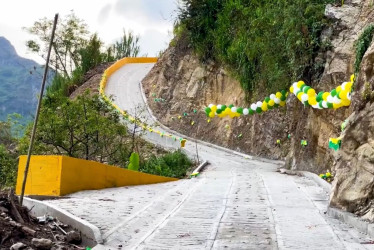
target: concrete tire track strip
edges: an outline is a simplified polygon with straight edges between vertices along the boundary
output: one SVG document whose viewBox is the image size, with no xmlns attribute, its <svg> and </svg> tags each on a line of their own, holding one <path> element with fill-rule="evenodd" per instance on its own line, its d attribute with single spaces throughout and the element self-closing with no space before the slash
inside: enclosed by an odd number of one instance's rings
<svg viewBox="0 0 374 250">
<path fill-rule="evenodd" d="M 211 146 L 206 143 L 198 143 L 199 156 L 211 163 L 198 178 L 167 183 L 78 192 L 65 199 L 47 201 L 99 227 L 105 244 L 98 245 L 93 249 L 335 249 L 374 249 L 373 245 L 361 243 L 370 242 L 368 236 L 361 234 L 355 229 L 327 216 L 328 192 L 312 180 L 307 178 L 280 174 L 276 172 L 278 166 L 275 162 L 247 157 Z M 140 82 L 155 64 L 142 62 L 141 64 L 127 64 L 116 72 L 109 78 L 105 92 L 107 96 L 112 96 L 118 106 L 132 114 L 138 106 L 145 106 Z M 175 144 L 165 145 L 165 139 L 153 133 L 147 133 L 144 138 L 157 144 L 175 148 Z M 195 143 L 187 143 L 185 152 L 191 156 L 195 154 Z M 147 111 L 142 112 L 148 122 L 154 122 L 153 116 Z"/>
</svg>

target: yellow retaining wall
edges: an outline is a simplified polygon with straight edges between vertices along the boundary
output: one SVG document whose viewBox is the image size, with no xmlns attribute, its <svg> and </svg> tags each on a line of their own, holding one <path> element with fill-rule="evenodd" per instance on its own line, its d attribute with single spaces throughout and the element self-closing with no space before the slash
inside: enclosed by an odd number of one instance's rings
<svg viewBox="0 0 374 250">
<path fill-rule="evenodd" d="M 79 191 L 86 190 L 99 189 L 124 186 L 151 184 L 174 181 L 179 179 L 165 177 L 138 172 L 120 168 L 96 162 L 73 158 L 65 156 L 31 156 L 29 172 L 25 192 L 26 195 L 60 196 Z M 20 194 L 22 185 L 24 170 L 26 162 L 26 156 L 21 156 L 19 161 L 18 176 L 17 180 L 16 193 Z"/>
</svg>

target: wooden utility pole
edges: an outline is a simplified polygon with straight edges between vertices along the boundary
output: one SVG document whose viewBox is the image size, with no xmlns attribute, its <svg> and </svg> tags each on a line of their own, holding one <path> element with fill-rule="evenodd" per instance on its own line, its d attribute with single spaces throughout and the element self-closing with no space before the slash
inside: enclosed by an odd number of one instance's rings
<svg viewBox="0 0 374 250">
<path fill-rule="evenodd" d="M 53 44 L 54 37 L 58 19 L 58 14 L 55 14 L 54 23 L 53 27 L 49 46 L 44 73 L 41 86 L 39 98 L 36 112 L 31 136 L 30 140 L 30 144 L 28 150 L 27 158 L 22 185 L 20 200 L 20 204 L 22 207 L 24 195 L 27 178 L 29 167 L 32 150 L 35 137 L 36 130 L 42 101 L 48 70 L 51 51 Z"/>
</svg>

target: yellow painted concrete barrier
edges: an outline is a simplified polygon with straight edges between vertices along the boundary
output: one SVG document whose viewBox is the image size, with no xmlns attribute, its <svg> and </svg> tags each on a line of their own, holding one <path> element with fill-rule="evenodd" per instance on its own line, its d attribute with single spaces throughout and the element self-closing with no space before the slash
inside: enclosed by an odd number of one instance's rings
<svg viewBox="0 0 374 250">
<path fill-rule="evenodd" d="M 30 167 L 25 191 L 25 195 L 60 196 L 79 191 L 136 185 L 152 184 L 179 180 L 175 178 L 165 177 L 138 172 L 120 168 L 96 162 L 73 158 L 65 156 L 31 156 Z M 21 156 L 19 161 L 18 176 L 17 180 L 16 193 L 20 194 L 21 190 L 24 170 L 26 163 L 26 156 Z"/>
</svg>

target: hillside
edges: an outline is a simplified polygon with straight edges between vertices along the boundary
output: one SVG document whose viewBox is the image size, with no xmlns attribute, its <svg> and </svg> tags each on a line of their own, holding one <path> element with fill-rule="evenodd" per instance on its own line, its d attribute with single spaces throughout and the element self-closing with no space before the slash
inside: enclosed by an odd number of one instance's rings
<svg viewBox="0 0 374 250">
<path fill-rule="evenodd" d="M 37 102 L 37 94 L 38 94 L 42 77 L 42 66 L 34 61 L 18 56 L 14 48 L 6 38 L 0 36 L 0 120 L 5 120 L 8 114 L 17 113 L 21 114 L 24 118 L 29 119 L 34 112 Z"/>
</svg>

